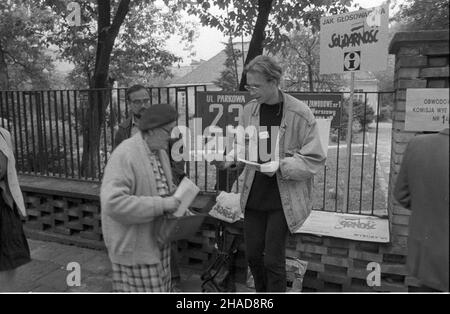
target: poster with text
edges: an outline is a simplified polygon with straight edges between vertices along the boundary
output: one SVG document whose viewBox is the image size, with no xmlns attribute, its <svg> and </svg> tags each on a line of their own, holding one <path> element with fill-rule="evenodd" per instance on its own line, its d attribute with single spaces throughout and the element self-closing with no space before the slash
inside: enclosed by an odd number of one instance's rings
<svg viewBox="0 0 450 314">
<path fill-rule="evenodd" d="M 426 88 L 424 89 L 407 89 L 406 98 L 405 121 L 405 131 L 439 131 L 449 127 L 449 88 Z"/>
<path fill-rule="evenodd" d="M 250 94 L 247 92 L 222 92 L 210 91 L 208 92 L 197 92 L 197 115 L 195 116 L 202 118 L 202 130 L 207 127 L 216 126 L 220 128 L 225 129 L 227 125 L 238 126 L 239 116 L 242 112 L 245 104 L 251 100 Z"/>
<path fill-rule="evenodd" d="M 385 70 L 387 66 L 388 50 L 388 29 L 389 9 L 388 4 L 383 4 L 382 6 L 338 15 L 328 16 L 321 18 L 320 42 L 320 74 L 324 74 L 343 73 L 357 71 L 378 71 Z"/>
<path fill-rule="evenodd" d="M 390 239 L 389 228 L 389 220 L 377 217 L 360 215 L 339 213 L 313 210 L 302 226 L 293 233 L 302 233 L 347 239 L 358 241 L 362 241 L 384 243 L 389 243 Z"/>
</svg>

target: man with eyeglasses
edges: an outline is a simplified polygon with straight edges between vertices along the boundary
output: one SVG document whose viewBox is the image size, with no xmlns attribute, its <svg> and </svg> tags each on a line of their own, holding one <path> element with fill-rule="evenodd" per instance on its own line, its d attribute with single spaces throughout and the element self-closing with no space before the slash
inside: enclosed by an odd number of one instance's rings
<svg viewBox="0 0 450 314">
<path fill-rule="evenodd" d="M 128 102 L 131 113 L 130 117 L 120 124 L 115 134 L 114 143 L 114 149 L 123 141 L 139 132 L 139 128 L 142 114 L 145 110 L 151 107 L 150 94 L 148 89 L 141 85 L 137 84 L 128 88 L 126 92 L 126 98 Z M 167 148 L 174 182 L 177 186 L 185 175 L 184 168 L 184 161 L 175 162 L 170 154 L 172 145 L 177 139 L 171 139 Z M 180 274 L 177 262 L 177 253 L 176 244 L 172 244 L 171 254 L 172 291 L 176 291 L 179 290 L 178 286 L 180 282 Z M 171 128 L 166 130 L 163 125 L 162 130 L 168 132 L 170 137 Z"/>
<path fill-rule="evenodd" d="M 138 127 L 140 118 L 143 111 L 151 106 L 150 100 L 150 96 L 148 90 L 144 86 L 136 84 L 127 89 L 126 94 L 126 98 L 128 102 L 131 113 L 130 117 L 120 124 L 114 138 L 114 148 L 118 146 L 122 141 L 130 137 L 135 134 L 139 131 Z"/>
<path fill-rule="evenodd" d="M 289 232 L 295 233 L 302 225 L 312 210 L 312 199 L 313 177 L 324 165 L 326 156 L 321 144 L 318 127 L 312 112 L 306 104 L 280 90 L 279 85 L 282 74 L 282 69 L 273 58 L 266 56 L 256 56 L 245 68 L 248 85 L 245 86 L 253 99 L 246 105 L 239 119 L 239 125 L 245 129 L 254 128 L 257 132 L 249 139 L 251 143 L 257 143 L 257 156 L 245 156 L 246 147 L 237 146 L 237 156 L 254 162 L 263 163 L 270 161 L 279 161 L 279 167 L 275 172 L 269 173 L 260 172 L 252 166 L 245 165 L 244 174 L 240 203 L 241 207 L 244 212 L 244 235 L 247 260 L 255 282 L 256 292 L 285 292 L 287 287 L 285 243 Z M 235 161 L 215 161 L 214 164 L 223 169 L 235 166 L 242 168 L 244 163 Z M 230 152 L 229 157 L 235 156 L 236 152 Z"/>
<path fill-rule="evenodd" d="M 119 125 L 114 138 L 114 149 L 124 140 L 134 135 L 139 131 L 139 125 L 141 117 L 143 111 L 151 106 L 150 95 L 147 89 L 141 85 L 137 84 L 128 88 L 126 92 L 126 98 L 128 102 L 131 113 L 130 117 Z M 170 158 L 175 184 L 178 184 L 185 175 L 184 170 L 184 161 L 176 162 L 169 156 Z M 176 140 L 172 139 L 169 143 L 168 151 L 170 156 L 171 146 Z"/>
</svg>

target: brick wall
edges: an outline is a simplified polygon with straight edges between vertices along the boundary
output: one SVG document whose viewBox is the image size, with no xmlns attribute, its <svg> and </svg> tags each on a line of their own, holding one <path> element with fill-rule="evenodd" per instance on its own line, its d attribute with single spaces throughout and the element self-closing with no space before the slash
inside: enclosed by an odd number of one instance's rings
<svg viewBox="0 0 450 314">
<path fill-rule="evenodd" d="M 395 106 L 393 110 L 393 117 L 392 140 L 389 199 L 388 202 L 390 216 L 392 236 L 396 242 L 406 242 L 408 234 L 408 225 L 410 212 L 400 206 L 393 200 L 392 191 L 398 174 L 405 149 L 410 139 L 419 133 L 413 132 L 408 132 L 404 130 L 405 124 L 406 88 L 449 88 L 449 31 L 422 31 L 420 32 L 403 32 L 395 34 L 389 48 L 389 53 L 395 55 L 396 62 L 395 67 L 394 87 L 395 89 Z"/>
<path fill-rule="evenodd" d="M 392 193 L 402 161 L 403 155 L 409 140 L 419 133 L 404 131 L 405 124 L 406 88 L 449 88 L 449 31 L 422 31 L 420 32 L 402 32 L 395 35 L 389 47 L 389 53 L 395 55 L 396 64 L 394 81 L 395 95 L 395 103 L 393 111 L 392 143 L 388 207 L 390 216 L 392 244 L 398 247 L 397 252 L 406 258 L 407 251 L 406 246 L 408 235 L 408 227 L 410 211 L 403 208 L 393 200 Z M 419 284 L 416 279 L 412 278 L 404 284 L 415 286 Z"/>
<path fill-rule="evenodd" d="M 74 244 L 80 246 L 101 249 L 105 248 L 101 229 L 100 202 L 98 195 L 99 191 L 99 184 L 97 183 L 20 175 L 19 179 L 28 216 L 24 219 L 24 225 L 25 231 L 28 237 L 36 239 L 55 241 L 67 244 Z"/>
<path fill-rule="evenodd" d="M 387 244 L 364 242 L 305 234 L 294 234 L 289 236 L 286 245 L 286 254 L 287 258 L 304 260 L 308 262 L 307 270 L 303 280 L 303 291 L 308 292 L 408 292 L 408 286 L 419 286 L 419 282 L 414 278 L 408 275 L 405 267 L 406 257 L 406 236 L 395 237 L 391 243 Z M 192 268 L 201 273 L 213 262 L 214 254 L 215 230 L 217 222 L 212 219 L 207 219 L 195 236 L 189 240 L 179 241 L 180 262 L 185 266 Z M 245 249 L 242 243 L 237 254 L 234 268 L 236 281 L 245 284 L 247 264 L 245 258 Z M 366 280 L 373 269 L 367 267 L 372 261 L 380 264 L 381 276 L 380 286 L 369 287 Z M 289 289 L 297 276 L 294 270 L 287 270 L 288 287 Z M 242 223 L 238 222 L 236 227 L 242 234 Z"/>
</svg>

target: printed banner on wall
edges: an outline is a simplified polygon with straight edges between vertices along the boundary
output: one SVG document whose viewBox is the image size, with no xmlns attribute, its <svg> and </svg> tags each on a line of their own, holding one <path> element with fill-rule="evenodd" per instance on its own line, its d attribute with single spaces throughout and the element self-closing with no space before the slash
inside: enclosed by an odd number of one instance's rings
<svg viewBox="0 0 450 314">
<path fill-rule="evenodd" d="M 313 210 L 310 215 L 301 227 L 295 233 L 304 233 L 348 239 L 353 240 L 384 243 L 389 243 L 389 221 L 378 217 L 338 213 Z"/>
<path fill-rule="evenodd" d="M 388 30 L 389 8 L 387 3 L 375 8 L 337 15 L 321 17 L 320 44 L 320 74 L 342 73 L 356 71 L 376 71 L 385 70 L 387 66 L 388 50 Z"/>
</svg>

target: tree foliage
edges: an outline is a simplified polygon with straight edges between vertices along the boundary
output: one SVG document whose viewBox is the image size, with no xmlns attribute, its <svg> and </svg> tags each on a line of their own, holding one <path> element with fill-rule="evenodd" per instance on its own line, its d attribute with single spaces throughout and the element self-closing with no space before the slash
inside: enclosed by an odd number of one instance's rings
<svg viewBox="0 0 450 314">
<path fill-rule="evenodd" d="M 403 31 L 432 30 L 449 30 L 449 0 L 404 0 L 404 2 L 399 5 L 399 10 L 394 17 L 393 20 L 399 24 L 399 29 Z"/>
<path fill-rule="evenodd" d="M 156 7 L 156 1 L 136 0 L 99 0 L 95 2 L 86 0 L 77 2 L 81 8 L 81 20 L 79 25 L 71 26 L 66 19 L 69 14 L 66 7 L 70 0 L 34 0 L 44 9 L 50 9 L 55 17 L 55 26 L 48 37 L 48 41 L 60 48 L 61 58 L 75 63 L 74 81 L 78 78 L 86 78 L 85 84 L 90 90 L 85 110 L 86 118 L 83 122 L 83 150 L 81 170 L 83 175 L 90 177 L 95 177 L 99 163 L 98 156 L 101 130 L 105 122 L 106 109 L 109 104 L 109 96 L 106 89 L 111 87 L 111 77 L 118 79 L 132 71 L 162 75 L 167 72 L 167 67 L 179 58 L 164 49 L 165 40 L 176 30 L 188 30 L 188 25 L 182 25 L 178 15 L 176 6 Z M 190 31 L 185 34 L 185 38 L 192 38 L 194 32 Z"/>
<path fill-rule="evenodd" d="M 119 6 L 122 2 L 122 8 L 128 9 L 121 24 L 112 22 L 103 24 L 105 33 L 98 32 L 99 16 L 96 4 L 91 1 L 78 1 L 81 6 L 81 26 L 69 26 L 66 20 L 67 12 L 66 7 L 70 0 L 47 0 L 42 3 L 52 10 L 58 18 L 53 34 L 49 39 L 53 44 L 59 47 L 61 58 L 75 64 L 75 68 L 72 74 L 71 82 L 78 87 L 86 87 L 91 85 L 95 71 L 98 35 L 111 33 L 111 30 L 118 26 L 117 33 L 110 55 L 109 76 L 114 78 L 122 85 L 128 85 L 134 75 L 140 74 L 150 77 L 154 76 L 165 77 L 170 75 L 169 66 L 181 59 L 165 49 L 165 43 L 172 34 L 179 34 L 182 38 L 181 44 L 187 44 L 192 41 L 196 34 L 196 27 L 191 23 L 182 22 L 177 7 L 156 5 L 154 1 L 139 0 L 130 2 L 126 7 L 123 1 L 109 0 L 109 17 L 114 13 L 120 13 Z M 108 17 L 106 16 L 101 20 L 106 21 Z"/>
<path fill-rule="evenodd" d="M 314 32 L 319 29 L 321 16 L 327 14 L 336 14 L 346 12 L 352 0 L 342 0 L 338 1 L 330 0 L 251 0 L 247 1 L 231 0 L 215 0 L 211 1 L 198 0 L 184 3 L 184 7 L 191 13 L 199 17 L 202 24 L 208 26 L 215 27 L 226 34 L 234 36 L 251 35 L 251 40 L 245 63 L 246 64 L 255 57 L 263 53 L 263 47 L 270 52 L 277 52 L 288 40 L 288 33 L 294 30 L 299 30 L 305 26 L 312 27 Z M 242 91 L 246 80 L 244 75 L 239 84 Z M 217 9 L 221 10 L 222 14 L 217 13 Z M 164 0 L 169 2 L 172 0 Z"/>
<path fill-rule="evenodd" d="M 0 89 L 20 89 L 31 88 L 36 89 L 49 87 L 51 75 L 54 71 L 54 67 L 52 63 L 52 57 L 46 51 L 48 47 L 43 30 L 47 29 L 52 22 L 52 17 L 48 11 L 39 9 L 31 3 L 26 3 L 22 1 L 9 1 L 7 2 L 0 2 Z"/>
<path fill-rule="evenodd" d="M 280 52 L 281 60 L 284 72 L 284 89 L 292 91 L 339 91 L 342 86 L 342 80 L 340 76 L 335 74 L 329 75 L 320 75 L 319 64 L 320 66 L 320 42 L 318 32 L 314 33 L 311 28 L 305 27 L 299 30 L 293 31 L 288 35 L 288 40 Z"/>
<path fill-rule="evenodd" d="M 236 49 L 230 37 L 230 41 L 226 44 L 225 51 L 226 55 L 226 59 L 224 64 L 225 68 L 220 74 L 219 80 L 213 82 L 214 84 L 222 88 L 223 91 L 235 91 L 239 90 L 239 76 L 237 63 L 242 57 L 242 52 L 240 49 Z"/>
<path fill-rule="evenodd" d="M 374 121 L 375 117 L 375 112 L 371 106 L 363 101 L 357 99 L 353 99 L 353 109 L 352 130 L 358 131 L 367 130 L 370 124 Z M 343 102 L 341 119 L 340 122 L 340 131 L 341 139 L 345 139 L 347 134 L 348 126 L 348 116 L 349 98 L 345 98 Z"/>
<path fill-rule="evenodd" d="M 88 176 L 94 176 L 97 171 L 100 136 L 109 100 L 107 92 L 113 77 L 119 81 L 136 73 L 163 77 L 170 74 L 168 67 L 180 59 L 165 49 L 166 40 L 173 34 L 181 34 L 182 40 L 192 40 L 196 32 L 191 24 L 182 21 L 177 5 L 165 5 L 153 0 L 81 0 L 77 1 L 65 0 L 33 0 L 26 2 L 22 0 L 9 0 L 6 4 L 0 3 L 0 82 L 4 81 L 8 85 L 8 67 L 12 64 L 20 65 L 38 82 L 42 82 L 43 68 L 40 63 L 51 64 L 51 60 L 42 52 L 42 47 L 58 47 L 61 59 L 76 64 L 70 80 L 79 87 L 89 88 L 88 99 L 83 105 L 86 117 L 83 121 L 83 143 L 82 172 Z M 76 25 L 72 25 L 65 19 L 73 13 L 67 6 L 71 1 L 81 6 L 81 21 Z"/>
</svg>

